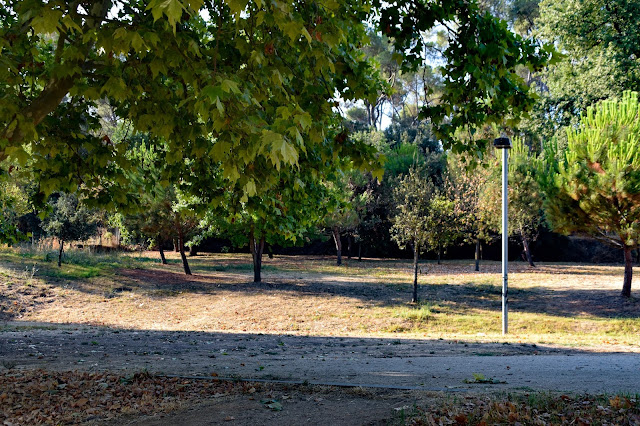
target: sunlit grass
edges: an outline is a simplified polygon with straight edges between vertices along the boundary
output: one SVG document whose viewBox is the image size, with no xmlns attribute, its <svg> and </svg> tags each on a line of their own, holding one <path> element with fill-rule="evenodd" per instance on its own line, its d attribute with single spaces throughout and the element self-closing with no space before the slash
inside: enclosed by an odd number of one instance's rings
<svg viewBox="0 0 640 426">
<path fill-rule="evenodd" d="M 451 340 L 518 342 L 567 346 L 627 345 L 640 348 L 640 299 L 623 300 L 618 296 L 624 268 L 614 265 L 542 264 L 533 270 L 521 262 L 514 264 L 509 277 L 509 335 L 503 336 L 501 330 L 501 301 L 502 281 L 499 262 L 483 262 L 480 273 L 473 271 L 473 261 L 422 262 L 418 278 L 420 304 L 410 304 L 413 277 L 411 260 L 351 260 L 339 268 L 332 257 L 277 256 L 264 258 L 263 277 L 267 285 L 249 285 L 253 277 L 251 256 L 243 253 L 205 254 L 188 258 L 196 281 L 184 280 L 178 253 L 167 252 L 169 265 L 160 265 L 158 256 L 151 252 L 96 254 L 81 250 L 69 250 L 61 268 L 57 268 L 55 252 L 0 249 L 0 283 L 14 290 L 19 286 L 64 284 L 66 301 L 49 304 L 30 314 L 35 321 L 95 322 L 97 318 L 106 325 L 148 328 L 233 331 L 318 334 L 337 334 L 357 336 L 390 335 L 412 338 L 440 338 Z"/>
</svg>

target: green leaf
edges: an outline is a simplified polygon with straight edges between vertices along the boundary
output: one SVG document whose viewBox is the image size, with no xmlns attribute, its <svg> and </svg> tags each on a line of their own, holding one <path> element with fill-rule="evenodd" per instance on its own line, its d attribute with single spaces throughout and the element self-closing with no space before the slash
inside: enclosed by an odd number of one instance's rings
<svg viewBox="0 0 640 426">
<path fill-rule="evenodd" d="M 154 59 L 149 65 L 151 71 L 154 78 L 156 78 L 160 73 L 165 74 L 167 74 L 167 70 L 164 62 L 160 60 L 156 59 Z"/>
<path fill-rule="evenodd" d="M 310 114 L 306 113 L 301 114 L 297 114 L 295 117 L 295 121 L 299 123 L 303 130 L 305 130 L 309 128 L 312 124 L 312 120 Z"/>
<path fill-rule="evenodd" d="M 192 10 L 197 11 L 204 5 L 204 0 L 187 0 L 187 2 L 189 6 Z"/>
<path fill-rule="evenodd" d="M 223 177 L 233 182 L 237 181 L 240 177 L 240 175 L 236 166 L 226 165 L 225 166 L 223 170 Z"/>
<path fill-rule="evenodd" d="M 254 181 L 252 180 L 251 180 L 247 182 L 244 187 L 243 190 L 248 196 L 252 196 L 256 195 L 257 191 L 257 189 Z"/>
<path fill-rule="evenodd" d="M 215 159 L 220 160 L 226 158 L 230 152 L 232 146 L 230 142 L 224 141 L 217 141 L 212 148 L 208 154 Z"/>
<path fill-rule="evenodd" d="M 42 15 L 36 17 L 32 20 L 31 25 L 35 32 L 41 34 L 49 34 L 57 32 L 57 28 L 61 19 L 63 15 L 62 11 L 46 9 Z"/>
<path fill-rule="evenodd" d="M 142 48 L 146 46 L 143 39 L 139 33 L 135 32 L 134 32 L 131 38 L 131 45 L 135 50 L 139 52 L 143 50 Z"/>
<path fill-rule="evenodd" d="M 245 10 L 248 3 L 248 0 L 225 0 L 227 4 L 231 10 L 233 14 L 238 14 Z"/>
<path fill-rule="evenodd" d="M 221 86 L 222 90 L 227 93 L 231 91 L 236 94 L 239 94 L 240 92 L 239 88 L 237 83 L 231 80 L 226 79 L 222 81 Z"/>
<path fill-rule="evenodd" d="M 292 145 L 288 143 L 283 139 L 279 147 L 274 144 L 274 148 L 279 149 L 284 160 L 285 161 L 291 164 L 297 164 L 298 160 L 298 153 L 296 149 Z"/>
<path fill-rule="evenodd" d="M 152 0 L 147 7 L 146 10 L 151 10 L 154 22 L 161 18 L 163 14 L 167 16 L 167 20 L 173 29 L 174 33 L 176 24 L 181 18 L 184 7 L 180 0 Z"/>
<path fill-rule="evenodd" d="M 297 41 L 303 33 L 304 26 L 299 22 L 295 21 L 290 21 L 292 22 L 287 23 L 282 26 L 283 32 L 293 41 Z M 311 38 L 309 34 L 309 41 Z M 308 36 L 308 31 L 307 34 Z"/>
<path fill-rule="evenodd" d="M 14 158 L 19 162 L 21 166 L 25 166 L 30 156 L 24 149 L 22 146 L 10 146 L 5 149 L 5 154 L 10 157 Z"/>
</svg>

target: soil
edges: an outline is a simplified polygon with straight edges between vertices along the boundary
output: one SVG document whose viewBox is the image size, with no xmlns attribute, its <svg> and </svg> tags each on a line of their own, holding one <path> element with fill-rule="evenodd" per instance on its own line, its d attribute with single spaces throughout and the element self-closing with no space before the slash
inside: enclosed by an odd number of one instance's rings
<svg viewBox="0 0 640 426">
<path fill-rule="evenodd" d="M 555 345 L 449 337 L 418 336 L 405 333 L 396 337 L 388 330 L 408 325 L 406 318 L 375 314 L 377 308 L 407 305 L 406 264 L 387 262 L 384 275 L 372 275 L 369 269 L 381 262 L 365 262 L 348 274 L 302 271 L 299 260 L 280 257 L 277 271 L 269 269 L 271 260 L 265 259 L 265 283 L 251 284 L 245 257 L 229 257 L 207 268 L 201 267 L 194 276 L 184 276 L 177 261 L 167 266 L 153 265 L 146 269 L 121 268 L 112 276 L 97 276 L 84 279 L 13 277 L 13 285 L 4 286 L 0 298 L 0 360 L 7 371 L 22 371 L 40 368 L 52 371 L 106 371 L 126 374 L 146 371 L 159 375 L 197 377 L 203 380 L 241 379 L 277 382 L 253 394 L 229 394 L 168 415 L 120 417 L 115 424 L 257 424 L 328 424 L 376 424 L 399 415 L 406 406 L 444 394 L 533 390 L 640 393 L 640 341 L 633 335 L 624 343 L 562 347 Z M 520 263 L 512 271 L 524 274 L 549 274 L 545 288 L 538 288 L 521 279 L 512 296 L 519 309 L 526 312 L 553 312 L 561 316 L 640 317 L 638 299 L 622 300 L 616 290 L 618 277 L 605 267 L 579 269 L 571 265 L 541 266 L 533 270 Z M 425 286 L 423 296 L 469 311 L 485 307 L 488 299 L 496 299 L 494 286 L 478 286 L 470 293 L 468 288 Z M 475 276 L 466 265 L 429 265 L 429 275 L 446 280 L 451 274 Z M 309 258 L 304 260 L 316 270 L 329 259 Z M 500 271 L 495 263 L 482 267 L 487 278 Z M 283 406 L 281 411 L 269 409 L 264 402 L 274 399 Z"/>
<path fill-rule="evenodd" d="M 173 424 L 196 426 L 223 424 L 252 426 L 256 425 L 315 425 L 319 426 L 329 424 L 341 426 L 354 425 L 386 425 L 395 420 L 400 420 L 404 412 L 411 410 L 414 405 L 427 403 L 435 399 L 424 393 L 413 391 L 374 390 L 362 388 L 342 389 L 331 387 L 283 387 L 273 386 L 270 390 L 257 392 L 251 395 L 230 395 L 211 401 L 204 402 L 170 414 L 117 419 L 119 425 L 158 426 Z M 283 407 L 279 410 L 273 410 L 266 406 L 271 401 L 276 401 Z"/>
</svg>

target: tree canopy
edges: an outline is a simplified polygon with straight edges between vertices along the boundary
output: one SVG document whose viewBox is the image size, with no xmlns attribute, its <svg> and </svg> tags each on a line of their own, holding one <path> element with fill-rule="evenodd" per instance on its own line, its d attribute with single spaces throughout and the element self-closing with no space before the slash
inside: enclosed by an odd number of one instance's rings
<svg viewBox="0 0 640 426">
<path fill-rule="evenodd" d="M 549 57 L 549 51 L 510 32 L 505 24 L 482 12 L 474 2 L 455 0 L 439 3 L 403 1 L 398 4 L 324 1 L 296 2 L 173 0 L 148 2 L 107 0 L 92 2 L 49 2 L 8 0 L 3 2 L 0 47 L 3 56 L 0 71 L 0 160 L 10 157 L 24 164 L 29 156 L 35 158 L 35 168 L 50 173 L 41 183 L 43 192 L 89 186 L 101 188 L 95 173 L 113 163 L 126 164 L 123 153 L 126 147 L 112 142 L 97 130 L 96 101 L 106 98 L 120 118 L 130 121 L 134 129 L 169 141 L 169 161 L 177 162 L 182 158 L 212 156 L 221 161 L 225 177 L 251 189 L 255 178 L 243 168 L 263 158 L 272 167 L 295 166 L 311 145 L 325 145 L 334 155 L 360 152 L 344 136 L 328 140 L 326 132 L 336 99 L 367 99 L 373 103 L 381 87 L 371 67 L 360 51 L 365 39 L 364 23 L 371 15 L 384 34 L 394 38 L 396 56 L 408 70 L 424 60 L 424 33 L 441 24 L 447 28 L 448 41 L 443 53 L 445 90 L 437 105 L 423 107 L 423 115 L 440 124 L 438 134 L 448 144 L 464 150 L 451 136 L 454 128 L 502 119 L 511 110 L 514 117 L 532 104 L 526 87 L 512 69 L 521 63 L 538 69 Z M 353 155 L 371 162 L 366 155 Z"/>
<path fill-rule="evenodd" d="M 360 152 L 341 136 L 331 140 L 325 132 L 334 116 L 332 101 L 338 96 L 345 99 L 375 95 L 377 84 L 370 67 L 358 50 L 362 46 L 367 8 L 358 2 L 269 2 L 178 0 L 142 2 L 105 0 L 90 3 L 72 2 L 5 1 L 0 27 L 2 59 L 0 74 L 0 160 L 10 157 L 24 165 L 29 157 L 34 158 L 34 168 L 42 171 L 41 189 L 46 193 L 56 189 L 105 188 L 102 182 L 119 178 L 117 173 L 100 180 L 95 173 L 107 174 L 110 164 L 127 167 L 126 144 L 118 144 L 99 132 L 95 103 L 106 98 L 119 118 L 129 121 L 133 131 L 148 133 L 152 140 L 161 139 L 168 143 L 167 162 L 178 163 L 185 158 L 213 157 L 221 163 L 225 179 L 239 182 L 250 194 L 256 179 L 249 167 L 257 163 L 266 163 L 270 168 L 295 167 L 311 146 L 325 146 L 325 156 Z M 363 155 L 354 155 L 354 159 L 372 160 L 363 146 Z"/>
<path fill-rule="evenodd" d="M 467 128 L 472 134 L 484 124 L 489 123 L 514 125 L 521 115 L 531 110 L 535 101 L 525 81 L 517 72 L 520 66 L 528 67 L 532 71 L 540 71 L 553 57 L 554 49 L 530 39 L 525 39 L 510 30 L 506 21 L 496 18 L 488 11 L 483 11 L 476 1 L 456 0 L 437 2 L 426 2 L 418 0 L 402 0 L 389 4 L 378 1 L 374 2 L 381 7 L 379 25 L 383 34 L 393 38 L 396 51 L 405 69 L 414 70 L 423 63 L 426 56 L 436 56 L 444 64 L 439 68 L 443 79 L 442 94 L 436 103 L 421 106 L 420 117 L 430 119 L 434 126 L 434 133 L 443 143 L 445 148 L 451 148 L 456 152 L 468 151 L 481 152 L 488 146 L 488 139 L 481 138 L 465 141 L 455 137 L 456 131 Z M 435 46 L 432 37 L 424 37 L 425 33 L 432 31 L 437 26 L 444 28 L 444 48 Z"/>
<path fill-rule="evenodd" d="M 622 294 L 630 297 L 632 272 L 631 250 L 640 246 L 640 105 L 637 92 L 625 92 L 622 99 L 613 98 L 589 107 L 578 128 L 567 128 L 568 145 L 565 151 L 559 151 L 552 145 L 547 149 L 545 163 L 546 168 L 540 176 L 542 186 L 546 192 L 545 207 L 548 218 L 554 229 L 566 233 L 582 233 L 623 250 L 625 257 L 625 275 Z"/>
</svg>

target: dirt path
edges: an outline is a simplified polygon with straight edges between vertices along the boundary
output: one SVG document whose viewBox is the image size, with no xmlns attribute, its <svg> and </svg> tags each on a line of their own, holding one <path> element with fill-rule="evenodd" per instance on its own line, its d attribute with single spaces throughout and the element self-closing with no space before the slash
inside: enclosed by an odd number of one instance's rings
<svg viewBox="0 0 640 426">
<path fill-rule="evenodd" d="M 281 335 L 191 332 L 130 331 L 91 327 L 56 327 L 51 329 L 34 328 L 0 332 L 0 362 L 6 367 L 21 369 L 30 368 L 129 371 L 147 371 L 170 375 L 258 379 L 325 384 L 344 384 L 444 391 L 504 390 L 527 389 L 598 393 L 607 392 L 640 393 L 640 355 L 635 353 L 595 353 L 541 346 L 435 340 L 386 339 L 313 337 Z"/>
</svg>

